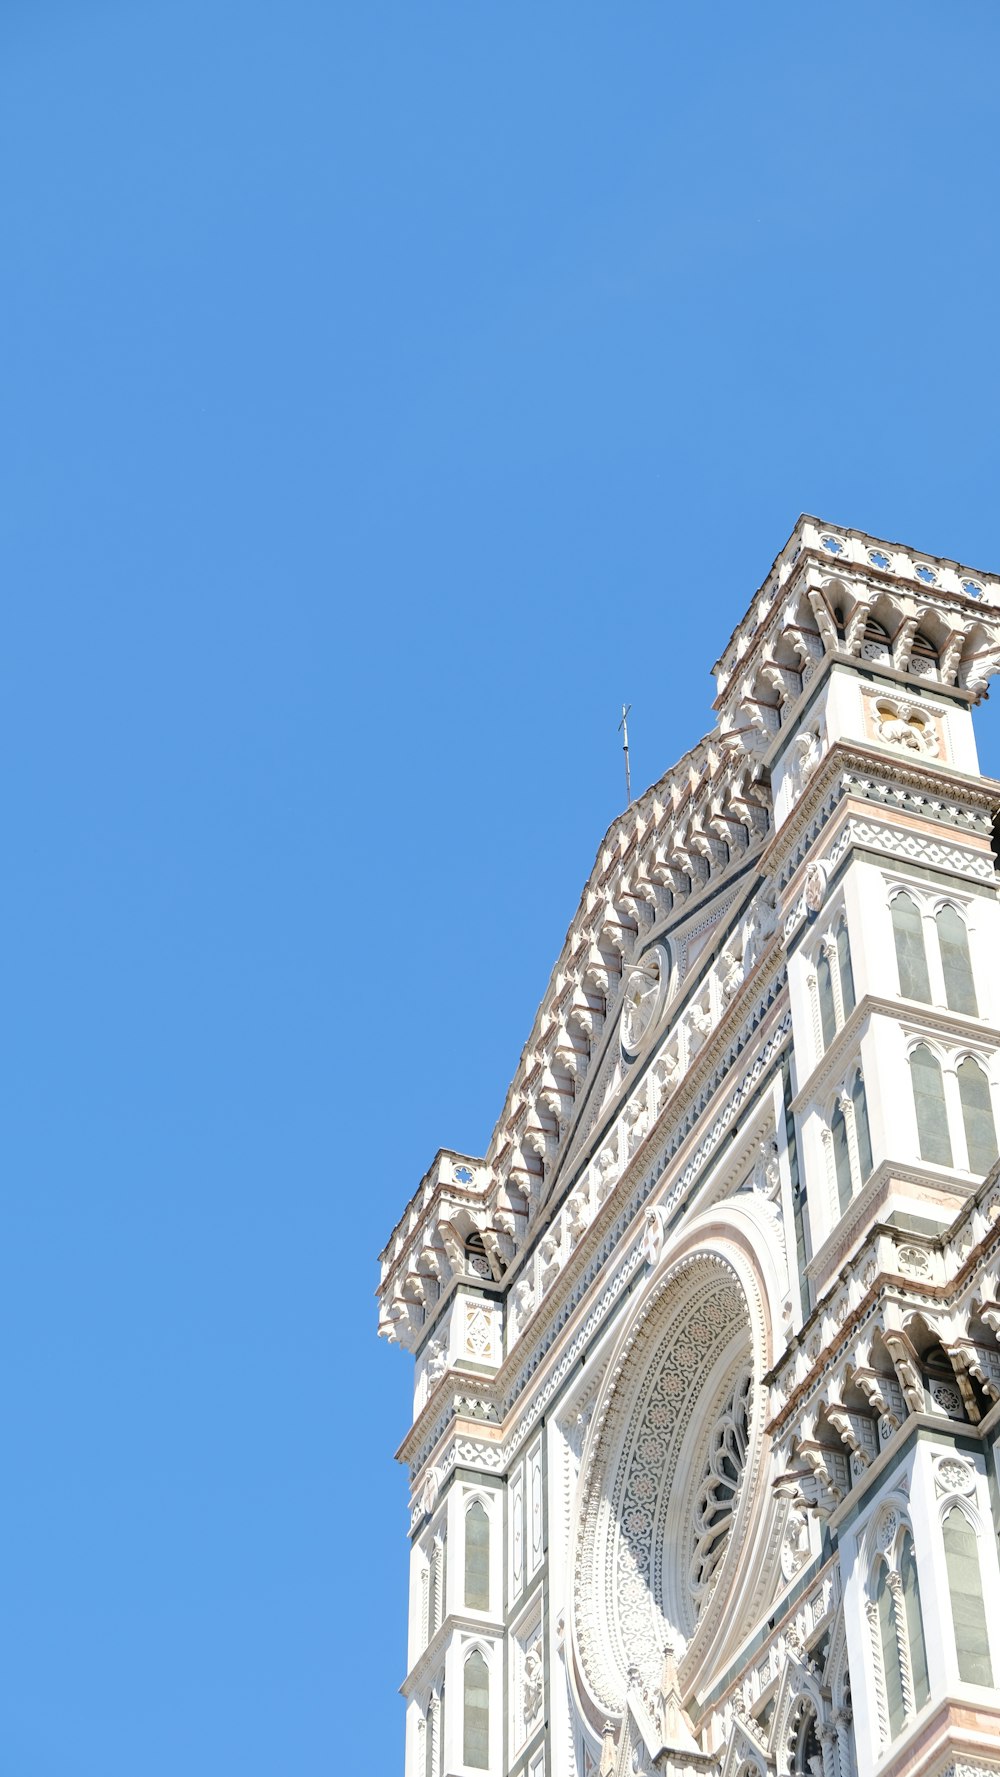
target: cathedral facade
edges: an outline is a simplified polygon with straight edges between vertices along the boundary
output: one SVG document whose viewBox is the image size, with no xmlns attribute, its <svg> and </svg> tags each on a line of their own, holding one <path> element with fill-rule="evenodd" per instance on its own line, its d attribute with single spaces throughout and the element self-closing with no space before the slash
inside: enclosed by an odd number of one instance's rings
<svg viewBox="0 0 1000 1777">
<path fill-rule="evenodd" d="M 1000 661 L 1000 579 L 803 517 L 716 663 L 716 727 L 611 825 L 581 898 L 484 1158 L 440 1150 L 381 1255 L 380 1330 L 415 1357 L 414 1419 L 399 1452 L 412 1477 L 405 1777 L 606 1777 L 669 1772 L 675 1777 L 1000 1777 L 1000 1165 L 1000 911 L 994 829 L 1000 784 L 980 775 L 972 715 Z"/>
</svg>

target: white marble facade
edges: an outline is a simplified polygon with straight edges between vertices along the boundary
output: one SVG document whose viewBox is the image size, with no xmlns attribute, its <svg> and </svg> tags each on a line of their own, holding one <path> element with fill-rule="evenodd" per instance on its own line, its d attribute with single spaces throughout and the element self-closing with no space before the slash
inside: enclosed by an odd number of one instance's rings
<svg viewBox="0 0 1000 1777">
<path fill-rule="evenodd" d="M 972 713 L 1000 662 L 1000 579 L 803 517 L 716 663 L 716 728 L 617 819 L 605 837 L 484 1158 L 439 1151 L 381 1256 L 380 1330 L 415 1357 L 414 1421 L 401 1450 L 413 1482 L 405 1777 L 589 1777 L 670 1771 L 728 1777 L 1000 1772 L 1000 1571 L 997 1548 L 1000 1416 L 1000 926 L 994 836 L 1000 785 L 979 775 Z"/>
</svg>

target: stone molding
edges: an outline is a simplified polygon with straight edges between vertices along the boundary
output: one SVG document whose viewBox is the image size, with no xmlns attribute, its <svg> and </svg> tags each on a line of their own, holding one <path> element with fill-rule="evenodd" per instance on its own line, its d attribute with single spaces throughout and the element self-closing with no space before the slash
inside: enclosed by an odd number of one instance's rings
<svg viewBox="0 0 1000 1777">
<path fill-rule="evenodd" d="M 982 1402 L 1000 1403 L 1000 1163 L 941 1236 L 919 1235 L 876 1223 L 837 1282 L 824 1294 L 769 1376 L 772 1416 L 768 1427 L 787 1478 L 776 1483 L 786 1496 L 827 1517 L 839 1511 L 856 1484 L 879 1469 L 896 1434 L 928 1416 L 973 1437 L 986 1414 Z M 917 1323 L 938 1342 L 950 1367 L 950 1380 L 927 1382 L 910 1331 Z M 864 1414 L 844 1404 L 853 1388 L 868 1402 Z M 989 1344 L 971 1330 L 973 1322 L 989 1329 Z"/>
<path fill-rule="evenodd" d="M 647 1161 L 623 1180 L 628 1196 L 619 1193 L 604 1207 L 608 1218 L 591 1232 L 594 1241 L 561 1276 L 559 1295 L 544 1305 L 548 1312 L 529 1322 L 525 1337 L 507 1359 L 484 1397 L 495 1403 L 503 1420 L 505 1461 L 511 1460 L 644 1261 L 640 1214 L 668 1164 L 698 1125 L 704 1109 L 695 1108 L 668 1153 L 665 1146 L 655 1162 Z M 790 1012 L 785 1007 L 733 1087 L 670 1188 L 658 1201 L 667 1216 L 673 1218 L 738 1115 L 785 1046 L 791 1031 Z M 454 1415 L 450 1404 L 439 1410 L 436 1401 L 427 1404 L 435 1409 L 432 1430 L 427 1431 L 427 1408 L 399 1449 L 398 1456 L 409 1463 L 415 1480 L 435 1453 Z M 587 1302 L 599 1280 L 605 1285 L 585 1316 L 561 1343 L 557 1362 L 540 1386 L 535 1375 L 578 1309 Z M 533 1380 L 534 1385 L 515 1425 L 510 1423 L 511 1413 Z M 630 1244 L 611 1270 L 612 1257 L 628 1235 Z"/>
</svg>

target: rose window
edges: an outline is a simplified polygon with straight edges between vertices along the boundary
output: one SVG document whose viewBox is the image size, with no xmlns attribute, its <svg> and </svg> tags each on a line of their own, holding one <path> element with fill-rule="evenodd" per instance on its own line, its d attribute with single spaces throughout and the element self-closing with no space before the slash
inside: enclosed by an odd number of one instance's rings
<svg viewBox="0 0 1000 1777">
<path fill-rule="evenodd" d="M 667 1276 L 629 1336 L 609 1394 L 598 1413 L 581 1480 L 574 1600 L 575 1643 L 595 1712 L 619 1710 L 632 1667 L 649 1683 L 656 1683 L 666 1640 L 681 1644 L 696 1662 L 698 1649 L 716 1636 L 735 1602 L 734 1588 L 744 1584 L 753 1546 L 746 1533 L 757 1516 L 757 1491 L 749 1484 L 761 1438 L 752 1380 L 756 1359 L 747 1298 L 737 1274 L 722 1261 L 706 1254 Z"/>
<path fill-rule="evenodd" d="M 702 1483 L 696 1499 L 694 1513 L 694 1548 L 690 1569 L 690 1587 L 695 1599 L 700 1600 L 709 1589 L 724 1553 L 745 1468 L 749 1443 L 752 1379 L 749 1370 L 742 1370 L 711 1433 L 709 1454 Z"/>
</svg>

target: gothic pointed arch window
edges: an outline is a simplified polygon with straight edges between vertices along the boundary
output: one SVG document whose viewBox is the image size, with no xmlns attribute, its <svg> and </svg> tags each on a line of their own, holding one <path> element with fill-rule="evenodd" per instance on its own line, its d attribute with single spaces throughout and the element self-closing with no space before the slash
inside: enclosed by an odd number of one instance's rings
<svg viewBox="0 0 1000 1777">
<path fill-rule="evenodd" d="M 856 999 L 848 929 L 846 915 L 842 915 L 838 923 L 836 938 L 843 1015 L 846 1019 L 854 1009 Z"/>
<path fill-rule="evenodd" d="M 900 996 L 929 1003 L 931 998 L 930 985 L 921 914 L 912 897 L 903 890 L 893 897 L 891 905 L 892 923 L 899 978 Z"/>
<path fill-rule="evenodd" d="M 925 1640 L 924 1636 L 917 1570 L 912 1535 L 905 1529 L 900 1543 L 899 1564 L 904 1620 L 905 1621 L 914 1706 L 918 1711 L 929 1698 L 929 1686 Z"/>
<path fill-rule="evenodd" d="M 482 1501 L 474 1499 L 465 1512 L 465 1563 L 464 1602 L 468 1609 L 488 1610 L 490 1601 L 490 1525 L 488 1513 Z"/>
<path fill-rule="evenodd" d="M 790 1777 L 812 1777 L 823 1768 L 821 1746 L 815 1709 L 811 1704 L 804 1702 L 798 1713 L 793 1731 L 789 1762 Z"/>
<path fill-rule="evenodd" d="M 489 1669 L 483 1653 L 478 1649 L 473 1649 L 465 1658 L 463 1674 L 463 1764 L 474 1769 L 487 1769 L 489 1764 Z"/>
<path fill-rule="evenodd" d="M 814 940 L 812 984 L 818 1016 L 818 1037 L 821 1053 L 826 1051 L 855 1008 L 856 996 L 847 917 L 845 910 L 830 912 L 821 937 Z"/>
<path fill-rule="evenodd" d="M 831 959 L 828 951 L 824 948 L 820 955 L 817 967 L 817 978 L 822 1036 L 824 1048 L 828 1047 L 834 1039 L 837 1029 L 837 1019 L 834 999 L 833 974 Z"/>
<path fill-rule="evenodd" d="M 873 1158 L 866 1095 L 863 1076 L 860 1067 L 855 1072 L 851 1087 L 851 1099 L 854 1117 L 861 1182 L 865 1182 L 873 1171 Z"/>
<path fill-rule="evenodd" d="M 874 1164 L 866 1094 L 862 1068 L 856 1064 L 839 1091 L 828 1120 L 827 1135 L 830 1162 L 838 1207 L 841 1215 L 872 1174 Z"/>
<path fill-rule="evenodd" d="M 947 1118 L 943 1076 L 940 1061 L 927 1044 L 919 1044 L 911 1052 L 909 1060 L 920 1156 L 931 1163 L 951 1167 L 953 1163 L 952 1150 Z"/>
<path fill-rule="evenodd" d="M 953 1625 L 960 1677 L 964 1682 L 992 1687 L 993 1679 L 983 1593 L 983 1584 L 976 1530 L 962 1506 L 956 1503 L 945 1514 L 942 1527 L 948 1577 Z"/>
<path fill-rule="evenodd" d="M 978 1007 L 966 924 L 954 907 L 948 902 L 938 910 L 935 919 L 939 943 L 947 1006 L 952 1010 L 978 1016 Z"/>
<path fill-rule="evenodd" d="M 969 1171 L 985 1175 L 999 1156 L 989 1079 L 979 1062 L 973 1056 L 965 1056 L 956 1069 L 968 1157 Z"/>
<path fill-rule="evenodd" d="M 872 1633 L 875 1671 L 883 1738 L 895 1739 L 906 1724 L 924 1707 L 930 1695 L 918 1576 L 910 1524 L 900 1521 L 896 1509 L 888 1509 L 882 1516 L 876 1534 L 877 1549 L 870 1569 L 868 1614 Z"/>
<path fill-rule="evenodd" d="M 831 1121 L 834 1166 L 840 1212 L 844 1212 L 850 1203 L 853 1192 L 853 1181 L 849 1138 L 845 1110 L 839 1100 L 835 1107 Z"/>
</svg>

